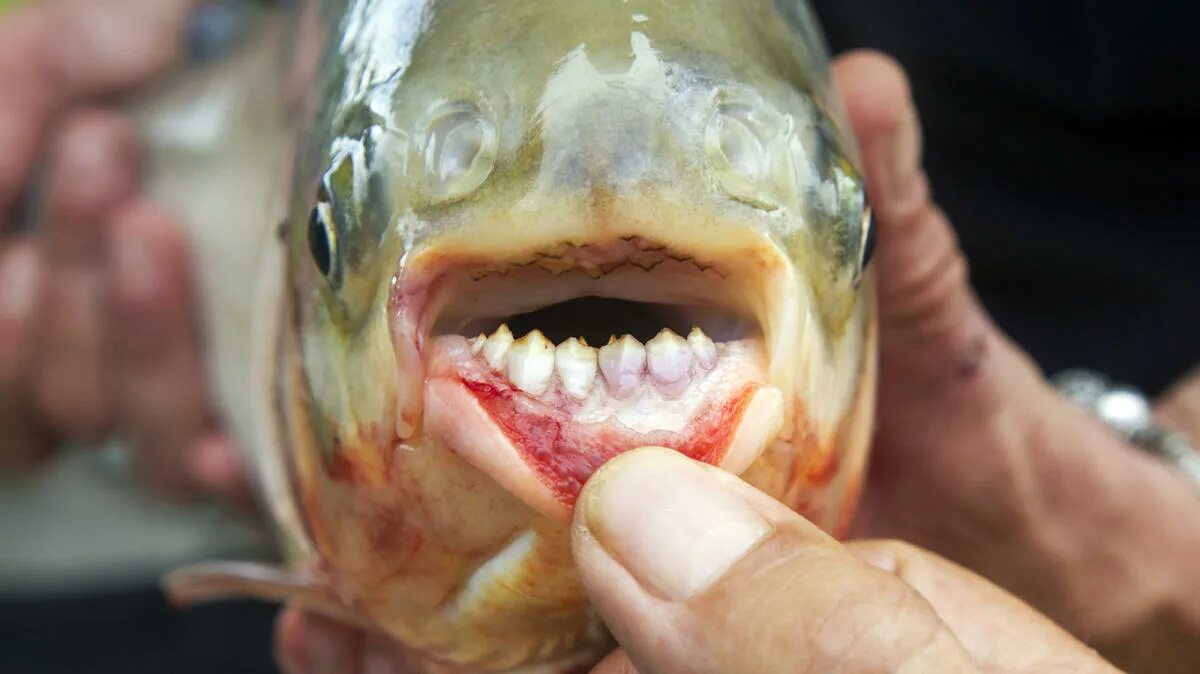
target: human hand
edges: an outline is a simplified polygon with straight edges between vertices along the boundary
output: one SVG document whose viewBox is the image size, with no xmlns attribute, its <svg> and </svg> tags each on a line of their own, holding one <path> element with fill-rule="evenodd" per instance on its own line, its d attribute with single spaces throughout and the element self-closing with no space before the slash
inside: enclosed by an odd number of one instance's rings
<svg viewBox="0 0 1200 674">
<path fill-rule="evenodd" d="M 1156 415 L 1163 423 L 1185 434 L 1189 439 L 1193 447 L 1200 447 L 1200 368 L 1189 374 L 1167 392 L 1158 403 L 1155 410 Z"/>
<path fill-rule="evenodd" d="M 206 393 L 192 301 L 186 244 L 175 220 L 141 195 L 138 139 L 128 121 L 107 106 L 107 98 L 149 83 L 179 60 L 186 20 L 195 0 L 46 0 L 9 12 L 0 23 L 0 170 L 0 418 L 6 442 L 0 450 L 0 470 L 16 470 L 36 463 L 63 442 L 89 442 L 117 430 L 135 446 L 139 472 L 149 484 L 174 495 L 200 488 L 242 494 L 235 455 L 215 428 Z M 34 229 L 22 231 L 19 200 L 40 195 Z M 37 167 L 44 149 L 47 161 Z"/>
<path fill-rule="evenodd" d="M 878 230 L 877 274 L 880 312 L 880 382 L 876 438 L 856 535 L 905 539 L 974 570 L 1027 601 L 1125 668 L 1159 672 L 1200 672 L 1200 574 L 1200 499 L 1170 467 L 1133 447 L 1059 396 L 1027 357 L 999 331 L 975 299 L 968 284 L 966 266 L 946 217 L 930 199 L 930 188 L 920 167 L 920 130 L 903 73 L 890 61 L 877 55 L 861 53 L 839 59 L 834 72 L 861 147 Z M 1163 403 L 1162 416 L 1196 432 L 1200 380 L 1194 380 Z"/>
<path fill-rule="evenodd" d="M 621 455 L 601 468 L 586 485 L 576 508 L 571 535 L 575 560 L 589 597 L 623 648 L 593 670 L 593 674 L 768 672 L 1116 672 L 1109 664 L 1023 603 L 966 570 L 908 545 L 887 541 L 840 544 L 794 512 L 727 473 L 662 448 L 645 448 Z M 438 671 L 417 667 L 385 641 L 293 613 L 281 621 L 281 661 L 287 674 L 395 674 Z"/>
</svg>

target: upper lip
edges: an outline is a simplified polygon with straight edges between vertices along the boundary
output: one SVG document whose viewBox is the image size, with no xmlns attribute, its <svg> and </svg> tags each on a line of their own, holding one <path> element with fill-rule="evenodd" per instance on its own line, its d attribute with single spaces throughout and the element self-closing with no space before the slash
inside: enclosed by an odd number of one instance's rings
<svg viewBox="0 0 1200 674">
<path fill-rule="evenodd" d="M 756 323 L 755 317 L 745 315 L 739 299 L 726 291 L 730 274 L 720 262 L 639 237 L 629 237 L 601 244 L 564 243 L 514 256 L 460 261 L 444 269 L 430 287 L 424 325 L 428 334 L 451 333 L 468 336 L 492 330 L 503 321 L 542 310 L 541 320 L 564 319 L 565 304 L 589 297 L 640 303 L 668 310 L 648 320 L 662 320 L 660 325 L 642 327 L 651 330 L 644 340 L 666 326 L 686 333 L 693 325 L 684 325 L 687 317 L 669 316 L 671 306 L 707 309 L 710 321 L 715 313 L 743 319 L 744 324 Z M 593 342 L 634 331 L 630 307 L 597 301 L 588 309 L 613 311 L 613 315 L 600 317 L 611 322 L 611 333 L 592 336 Z M 728 328 L 713 328 L 714 337 L 728 334 Z M 562 339 L 589 335 L 561 334 Z M 535 325 L 545 331 L 547 326 Z"/>
<path fill-rule="evenodd" d="M 780 263 L 782 253 L 766 237 L 750 235 L 743 238 L 724 236 L 708 250 L 643 236 L 611 237 L 605 240 L 552 242 L 536 246 L 517 240 L 508 253 L 484 248 L 465 253 L 451 245 L 429 246 L 410 259 L 392 287 L 393 339 L 402 371 L 424 373 L 425 344 L 434 334 L 453 333 L 471 337 L 516 316 L 588 296 L 711 310 L 706 318 L 736 319 L 743 334 L 730 334 L 727 327 L 700 326 L 715 339 L 745 336 L 745 332 L 756 332 L 764 340 L 769 364 L 773 364 L 778 339 L 795 327 L 796 315 L 786 307 L 795 305 L 794 284 L 789 282 L 792 266 Z M 403 441 L 419 427 L 423 375 L 400 384 L 396 429 Z M 787 389 L 787 378 L 777 381 L 778 369 L 769 365 L 768 380 Z M 611 335 L 623 335 L 620 317 L 614 317 Z M 684 332 L 692 326 L 663 324 Z M 742 244 L 731 249 L 730 241 Z"/>
</svg>

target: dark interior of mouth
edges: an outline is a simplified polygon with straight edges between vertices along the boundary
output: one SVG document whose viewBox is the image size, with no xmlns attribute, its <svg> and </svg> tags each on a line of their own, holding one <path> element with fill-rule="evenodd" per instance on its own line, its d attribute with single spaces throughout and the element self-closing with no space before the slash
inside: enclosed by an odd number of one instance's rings
<svg viewBox="0 0 1200 674">
<path fill-rule="evenodd" d="M 613 336 L 631 335 L 642 342 L 649 341 L 665 328 L 685 336 L 695 327 L 699 327 L 715 341 L 723 342 L 744 338 L 752 331 L 745 320 L 729 312 L 712 308 L 642 302 L 600 297 L 582 297 L 550 305 L 534 311 L 505 317 L 469 322 L 462 330 L 463 335 L 490 334 L 502 324 L 507 324 L 514 335 L 521 336 L 535 329 L 539 330 L 552 342 L 557 344 L 572 337 L 583 338 L 589 345 L 602 346 Z"/>
</svg>

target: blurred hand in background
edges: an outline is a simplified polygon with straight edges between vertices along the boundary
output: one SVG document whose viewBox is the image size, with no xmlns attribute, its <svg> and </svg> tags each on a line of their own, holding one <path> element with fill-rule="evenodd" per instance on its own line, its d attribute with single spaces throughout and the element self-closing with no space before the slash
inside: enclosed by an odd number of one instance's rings
<svg viewBox="0 0 1200 674">
<path fill-rule="evenodd" d="M 0 472 L 34 467 L 65 443 L 96 441 L 116 432 L 133 446 L 139 476 L 161 493 L 182 496 L 201 491 L 238 492 L 243 489 L 228 441 L 218 432 L 205 387 L 185 239 L 172 217 L 142 195 L 139 141 L 131 124 L 112 105 L 116 97 L 152 83 L 178 64 L 184 53 L 187 19 L 197 0 L 46 0 L 17 6 L 0 21 L 0 182 L 0 430 Z"/>
</svg>

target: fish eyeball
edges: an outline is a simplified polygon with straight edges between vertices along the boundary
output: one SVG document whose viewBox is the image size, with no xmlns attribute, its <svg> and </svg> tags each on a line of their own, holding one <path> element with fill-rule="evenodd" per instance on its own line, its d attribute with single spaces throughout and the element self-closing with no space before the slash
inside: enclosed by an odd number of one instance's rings
<svg viewBox="0 0 1200 674">
<path fill-rule="evenodd" d="M 332 215 L 332 210 L 329 202 L 321 201 L 313 209 L 309 218 L 307 236 L 309 250 L 315 265 L 322 275 L 328 277 L 332 271 L 334 238 Z"/>
<path fill-rule="evenodd" d="M 861 260 L 859 268 L 865 268 L 870 264 L 874 256 L 876 245 L 876 234 L 871 211 L 869 207 L 864 210 L 862 229 Z"/>
</svg>

